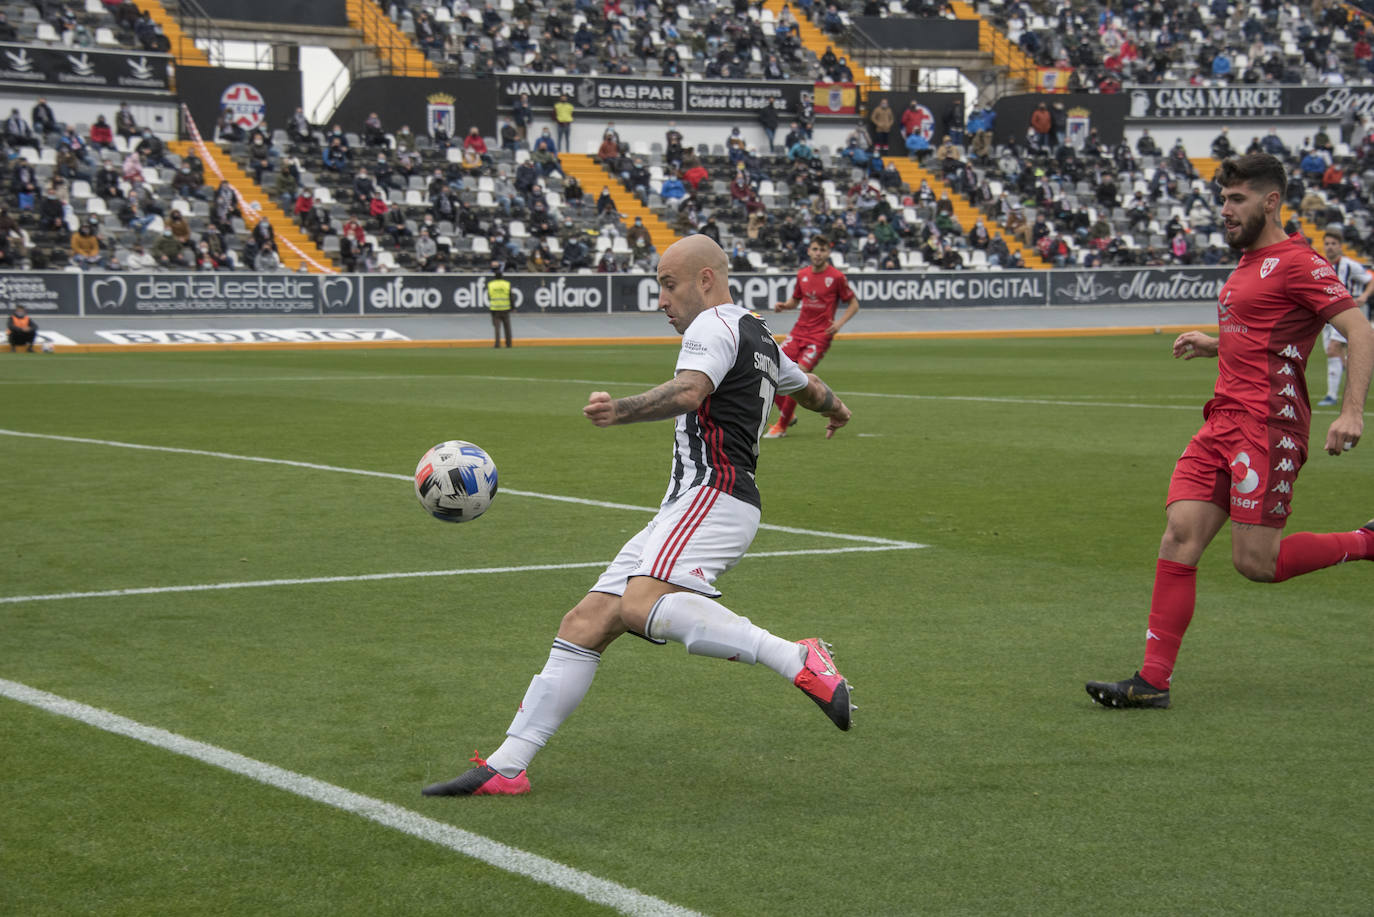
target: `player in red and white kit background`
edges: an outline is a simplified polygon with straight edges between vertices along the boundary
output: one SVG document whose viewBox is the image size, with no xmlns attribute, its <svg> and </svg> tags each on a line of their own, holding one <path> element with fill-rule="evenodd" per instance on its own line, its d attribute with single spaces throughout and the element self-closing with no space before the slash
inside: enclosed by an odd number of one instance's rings
<svg viewBox="0 0 1374 917">
<path fill-rule="evenodd" d="M 810 263 L 799 270 L 790 298 L 773 305 L 774 312 L 800 308 L 798 318 L 782 345 L 782 351 L 805 372 L 812 371 L 828 350 L 835 335 L 859 310 L 859 301 L 849 286 L 845 275 L 831 263 L 831 245 L 827 239 L 818 235 L 811 240 L 807 250 Z M 774 400 L 780 411 L 779 419 L 766 432 L 764 438 L 773 439 L 785 436 L 788 428 L 795 423 L 796 401 L 789 396 L 778 394 Z M 837 320 L 835 316 L 840 302 L 847 303 L 846 311 Z"/>
<path fill-rule="evenodd" d="M 1195 608 L 1197 565 L 1206 547 L 1230 518 L 1233 564 L 1245 577 L 1258 582 L 1277 582 L 1349 560 L 1374 559 L 1374 521 L 1350 532 L 1281 534 L 1291 509 L 1297 474 L 1306 458 L 1312 416 L 1305 376 L 1307 359 L 1324 324 L 1329 322 L 1348 340 L 1348 381 L 1341 410 L 1326 432 L 1325 452 L 1336 457 L 1358 445 L 1363 431 L 1363 413 L 1374 362 L 1374 331 L 1326 258 L 1311 249 L 1301 234 L 1285 236 L 1279 216 L 1287 185 L 1283 163 L 1268 154 L 1258 153 L 1224 161 L 1216 176 L 1223 200 L 1222 215 L 1227 242 L 1243 256 L 1219 295 L 1217 339 L 1196 330 L 1181 334 L 1172 345 L 1175 358 L 1219 357 L 1219 374 L 1213 397 L 1204 408 L 1205 422 L 1176 464 L 1166 501 L 1166 528 L 1159 551 L 1142 667 L 1133 677 L 1117 682 L 1090 682 L 1085 686 L 1092 699 L 1106 707 L 1168 707 L 1171 680 L 1181 641 Z"/>
</svg>

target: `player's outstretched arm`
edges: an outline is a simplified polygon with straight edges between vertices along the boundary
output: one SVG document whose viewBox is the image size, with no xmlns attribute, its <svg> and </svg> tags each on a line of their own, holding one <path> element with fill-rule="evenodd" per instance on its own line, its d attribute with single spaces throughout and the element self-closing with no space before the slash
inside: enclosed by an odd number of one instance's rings
<svg viewBox="0 0 1374 917">
<path fill-rule="evenodd" d="M 820 378 L 811 373 L 807 373 L 808 384 L 806 388 L 790 394 L 799 404 L 807 409 L 826 416 L 829 422 L 826 429 L 826 438 L 831 438 L 836 430 L 845 425 L 851 417 L 851 412 L 844 404 Z"/>
<path fill-rule="evenodd" d="M 715 388 L 707 374 L 694 370 L 683 370 L 672 379 L 644 393 L 615 400 L 606 392 L 593 392 L 583 410 L 585 416 L 597 426 L 604 427 L 612 425 L 666 419 L 696 410 Z"/>
<path fill-rule="evenodd" d="M 773 311 L 784 311 L 793 309 L 797 307 L 800 301 L 792 297 L 786 300 L 781 302 L 775 302 L 773 306 Z"/>
<path fill-rule="evenodd" d="M 1216 357 L 1218 353 L 1219 340 L 1198 331 L 1188 331 L 1178 336 L 1174 342 L 1172 352 L 1174 357 L 1189 360 L 1199 357 Z"/>
<path fill-rule="evenodd" d="M 1362 435 L 1364 409 L 1374 367 L 1374 331 L 1359 308 L 1351 308 L 1335 316 L 1331 323 L 1347 340 L 1348 349 L 1346 389 L 1340 412 L 1327 431 L 1325 447 L 1328 454 L 1339 455 L 1358 444 Z"/>
<path fill-rule="evenodd" d="M 848 322 L 858 313 L 860 306 L 857 295 L 848 301 L 846 311 L 828 327 L 826 332 L 829 337 L 835 336 L 843 327 Z"/>
</svg>

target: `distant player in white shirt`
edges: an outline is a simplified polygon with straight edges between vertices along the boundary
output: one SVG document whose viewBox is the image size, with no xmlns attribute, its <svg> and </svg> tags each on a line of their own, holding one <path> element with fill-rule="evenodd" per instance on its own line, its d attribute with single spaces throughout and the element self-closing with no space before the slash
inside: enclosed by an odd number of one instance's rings
<svg viewBox="0 0 1374 917">
<path fill-rule="evenodd" d="M 1374 289 L 1374 273 L 1358 262 L 1342 254 L 1343 234 L 1339 228 L 1333 226 L 1325 231 L 1323 239 L 1324 255 L 1337 272 L 1337 277 L 1354 298 L 1361 310 L 1365 310 Z M 1317 403 L 1321 406 L 1334 406 L 1339 404 L 1341 383 L 1344 375 L 1347 358 L 1347 341 L 1332 325 L 1328 324 L 1323 328 L 1323 342 L 1327 357 L 1327 372 L 1328 390 L 1326 396 Z"/>
<path fill-rule="evenodd" d="M 659 262 L 660 308 L 683 338 L 673 379 L 639 395 L 614 400 L 607 392 L 593 392 L 582 412 L 598 427 L 675 418 L 675 447 L 667 492 L 657 515 L 623 547 L 589 592 L 564 618 L 544 668 L 532 681 L 502 744 L 487 760 L 473 757 L 474 766 L 455 779 L 425 787 L 425 796 L 514 795 L 530 791 L 526 770 L 533 757 L 586 696 L 602 654 L 618 636 L 631 632 L 657 642 L 681 642 L 691 654 L 767 666 L 802 689 L 842 731 L 851 728 L 850 686 L 836 669 L 827 646 L 815 638 L 794 642 L 779 638 L 719 604 L 713 581 L 742 558 L 760 525 L 760 501 L 754 478 L 759 443 L 776 391 L 792 395 L 801 406 L 828 417 L 827 438 L 849 421 L 850 411 L 819 377 L 801 371 L 779 348 L 762 320 L 729 300 L 726 253 L 706 235 L 692 235 L 670 245 Z"/>
</svg>

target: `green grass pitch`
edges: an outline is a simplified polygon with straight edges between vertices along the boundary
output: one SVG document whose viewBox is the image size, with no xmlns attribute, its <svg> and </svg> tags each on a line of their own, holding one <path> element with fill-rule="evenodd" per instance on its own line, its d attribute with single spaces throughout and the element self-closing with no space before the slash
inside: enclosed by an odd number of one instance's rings
<svg viewBox="0 0 1374 917">
<path fill-rule="evenodd" d="M 1215 362 L 1170 360 L 1165 336 L 1005 341 L 839 341 L 819 370 L 854 409 L 854 421 L 829 442 L 806 412 L 789 437 L 761 444 L 765 524 L 921 544 L 921 549 L 808 554 L 865 543 L 771 529 L 722 583 L 726 605 L 782 636 L 832 640 L 860 707 L 853 732 L 842 733 L 776 675 L 626 638 L 607 652 L 591 693 L 532 768 L 533 794 L 517 799 L 422 799 L 419 789 L 495 749 L 563 614 L 596 578 L 597 567 L 358 580 L 365 575 L 605 562 L 648 516 L 636 510 L 548 500 L 543 494 L 649 508 L 662 497 L 670 457 L 668 423 L 596 430 L 579 413 L 590 390 L 630 395 L 668 378 L 673 347 L 9 356 L 0 359 L 0 451 L 9 479 L 1 522 L 0 598 L 284 580 L 285 584 L 0 602 L 0 677 L 392 804 L 684 908 L 713 915 L 988 915 L 1369 914 L 1374 896 L 1373 566 L 1355 563 L 1270 587 L 1247 582 L 1231 569 L 1225 531 L 1202 561 L 1197 614 L 1181 655 L 1171 711 L 1114 712 L 1092 707 L 1083 680 L 1126 677 L 1139 663 L 1167 479 L 1214 384 Z M 0 696 L 0 912 L 18 915 L 603 914 L 608 907 L 238 774 Z M 479 442 L 495 457 L 504 490 L 482 520 L 456 527 L 431 520 L 416 504 L 407 478 L 425 448 L 451 437 Z M 1337 459 L 1319 449 L 1331 412 L 1318 412 L 1288 531 L 1352 529 L 1374 516 L 1374 440 Z"/>
</svg>

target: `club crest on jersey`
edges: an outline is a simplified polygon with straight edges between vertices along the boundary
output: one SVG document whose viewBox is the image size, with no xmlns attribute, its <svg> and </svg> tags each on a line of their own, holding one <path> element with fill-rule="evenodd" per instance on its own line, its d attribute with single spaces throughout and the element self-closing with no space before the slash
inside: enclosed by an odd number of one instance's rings
<svg viewBox="0 0 1374 917">
<path fill-rule="evenodd" d="M 1265 278 L 1270 274 L 1279 263 L 1280 259 L 1277 257 L 1264 258 L 1260 268 L 1260 277 Z"/>
<path fill-rule="evenodd" d="M 828 276 L 824 278 L 825 287 L 828 289 L 833 283 L 833 277 Z"/>
</svg>

